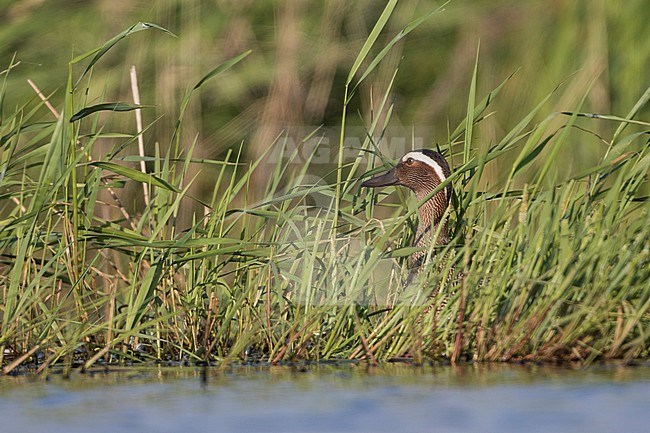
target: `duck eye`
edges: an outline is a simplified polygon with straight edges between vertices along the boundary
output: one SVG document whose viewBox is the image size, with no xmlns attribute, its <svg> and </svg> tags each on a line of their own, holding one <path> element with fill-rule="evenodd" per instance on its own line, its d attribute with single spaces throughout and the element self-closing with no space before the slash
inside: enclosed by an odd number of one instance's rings
<svg viewBox="0 0 650 433">
<path fill-rule="evenodd" d="M 406 161 L 406 163 L 410 165 L 414 162 L 413 158 L 409 157 Z"/>
</svg>

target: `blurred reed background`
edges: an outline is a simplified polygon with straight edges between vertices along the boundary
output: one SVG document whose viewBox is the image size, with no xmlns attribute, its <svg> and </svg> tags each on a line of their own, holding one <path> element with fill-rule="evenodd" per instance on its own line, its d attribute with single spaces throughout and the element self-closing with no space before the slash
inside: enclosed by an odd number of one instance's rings
<svg viewBox="0 0 650 433">
<path fill-rule="evenodd" d="M 63 100 L 68 61 L 75 55 L 89 50 L 138 21 L 155 22 L 180 36 L 176 39 L 159 32 L 145 32 L 126 40 L 121 48 L 108 53 L 92 72 L 97 94 L 90 95 L 89 104 L 101 100 L 132 101 L 128 68 L 137 65 L 143 104 L 153 104 L 156 108 L 144 111 L 145 125 L 162 116 L 145 135 L 145 144 L 151 156 L 155 142 L 169 144 L 181 96 L 204 74 L 220 62 L 251 48 L 252 52 L 236 71 L 232 70 L 201 88 L 200 96 L 192 98 L 184 120 L 183 141 L 187 147 L 198 137 L 196 157 L 218 158 L 243 144 L 246 160 L 256 160 L 280 134 L 295 126 L 340 125 L 345 76 L 386 2 L 374 0 L 344 1 L 161 0 L 154 2 L 115 0 L 78 1 L 4 1 L 0 13 L 0 45 L 5 68 L 15 52 L 19 64 L 9 76 L 5 107 L 12 108 L 35 95 L 25 79 L 32 79 L 57 107 Z M 396 106 L 390 124 L 406 127 L 426 127 L 431 133 L 429 146 L 446 141 L 449 127 L 461 122 L 467 110 L 467 96 L 477 49 L 480 43 L 478 94 L 480 98 L 514 72 L 519 71 L 492 105 L 495 114 L 475 128 L 481 147 L 493 144 L 518 122 L 520 114 L 529 110 L 560 84 L 540 118 L 554 111 L 573 110 L 584 95 L 588 95 L 581 111 L 625 115 L 647 87 L 650 67 L 650 12 L 646 0 L 631 0 L 621 3 L 598 0 L 492 0 L 486 1 L 454 0 L 445 7 L 446 11 L 420 26 L 391 52 L 370 79 L 364 81 L 348 109 L 360 123 L 373 116 L 396 67 L 400 67 L 391 98 Z M 560 179 L 594 164 L 607 148 L 581 145 L 579 134 L 573 144 L 562 148 L 557 171 Z M 401 0 L 384 33 L 384 44 L 409 22 L 442 4 L 431 0 Z M 485 167 L 484 183 L 497 184 L 508 163 L 507 157 Z M 613 123 L 599 122 L 588 127 L 604 137 L 618 126 Z M 196 183 L 197 190 L 215 184 L 207 172 Z M 133 116 L 114 116 L 114 121 L 135 123 Z M 638 117 L 648 118 L 647 106 Z M 110 149 L 111 142 L 95 150 Z"/>
</svg>

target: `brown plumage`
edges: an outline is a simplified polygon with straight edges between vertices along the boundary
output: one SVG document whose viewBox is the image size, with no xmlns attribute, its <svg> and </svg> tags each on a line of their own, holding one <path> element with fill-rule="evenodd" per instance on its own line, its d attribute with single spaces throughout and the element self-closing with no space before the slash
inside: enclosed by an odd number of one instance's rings
<svg viewBox="0 0 650 433">
<path fill-rule="evenodd" d="M 447 162 L 442 155 L 432 150 L 423 149 L 407 153 L 401 158 L 397 165 L 386 173 L 364 181 L 361 186 L 374 188 L 395 185 L 406 186 L 414 192 L 417 198 L 421 202 L 431 195 L 434 190 L 452 174 Z M 421 248 L 410 256 L 410 271 L 408 277 L 404 283 L 405 288 L 411 284 L 420 271 L 435 236 L 435 245 L 447 245 L 450 239 L 447 221 L 445 217 L 445 213 L 450 204 L 452 195 L 452 187 L 450 183 L 423 203 L 418 210 L 418 226 L 413 245 Z M 440 286 L 433 286 L 431 291 L 427 296 L 428 305 L 422 312 L 417 321 L 418 326 L 422 324 L 427 316 L 433 312 L 434 316 L 433 323 L 435 323 L 435 317 L 455 294 L 458 281 L 463 278 L 462 272 L 455 276 L 453 264 L 447 274 L 446 283 L 451 285 L 451 291 L 438 298 Z M 445 266 L 445 258 L 435 257 L 438 270 L 444 272 Z"/>
<path fill-rule="evenodd" d="M 436 152 L 428 149 L 423 149 L 410 152 L 403 156 L 394 168 L 384 174 L 367 180 L 360 185 L 364 187 L 381 187 L 395 185 L 399 185 L 407 187 L 413 191 L 420 202 L 432 193 L 434 189 L 451 175 L 449 165 L 443 156 Z M 423 248 L 411 255 L 411 268 L 414 269 L 420 266 L 425 258 L 433 237 L 437 231 L 435 245 L 446 245 L 449 241 L 449 235 L 447 221 L 442 219 L 450 203 L 452 192 L 451 184 L 448 185 L 422 204 L 418 210 L 418 226 L 415 237 L 414 246 Z"/>
</svg>

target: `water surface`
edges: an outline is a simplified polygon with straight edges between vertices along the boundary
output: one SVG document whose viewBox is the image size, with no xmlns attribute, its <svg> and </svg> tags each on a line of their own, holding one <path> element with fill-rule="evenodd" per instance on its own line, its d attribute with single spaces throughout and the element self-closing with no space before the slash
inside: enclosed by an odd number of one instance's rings
<svg viewBox="0 0 650 433">
<path fill-rule="evenodd" d="M 371 369 L 363 365 L 315 366 L 297 369 L 286 367 L 239 367 L 224 371 L 208 369 L 206 383 L 201 380 L 201 369 L 160 367 L 115 370 L 75 375 L 67 380 L 52 374 L 47 381 L 34 376 L 0 377 L 0 432 L 140 432 L 398 432 L 586 432 L 645 432 L 650 427 L 650 366 L 624 367 L 617 365 L 600 365 L 583 368 L 496 364 L 458 367 L 413 367 L 395 364 Z"/>
</svg>

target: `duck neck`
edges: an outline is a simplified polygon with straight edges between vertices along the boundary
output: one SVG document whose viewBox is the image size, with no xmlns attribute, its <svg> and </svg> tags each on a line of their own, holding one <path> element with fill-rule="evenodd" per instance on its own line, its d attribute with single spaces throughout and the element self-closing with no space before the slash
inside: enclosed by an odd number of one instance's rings
<svg viewBox="0 0 650 433">
<path fill-rule="evenodd" d="M 449 242 L 448 235 L 448 227 L 446 219 L 443 221 L 444 214 L 448 203 L 446 196 L 445 191 L 441 191 L 425 202 L 418 210 L 418 228 L 416 234 L 414 247 L 428 248 L 433 241 L 435 245 L 445 245 Z M 424 200 L 434 188 L 432 188 L 427 191 L 415 193 L 419 201 Z M 413 261 L 419 260 L 427 254 L 426 250 L 416 252 Z"/>
</svg>

